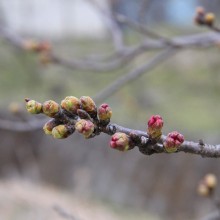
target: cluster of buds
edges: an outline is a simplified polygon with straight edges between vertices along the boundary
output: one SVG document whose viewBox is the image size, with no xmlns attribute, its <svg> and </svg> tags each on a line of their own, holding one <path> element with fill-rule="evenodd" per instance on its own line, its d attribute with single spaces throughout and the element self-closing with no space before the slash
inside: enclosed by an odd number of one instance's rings
<svg viewBox="0 0 220 220">
<path fill-rule="evenodd" d="M 41 113 L 51 118 L 43 127 L 45 134 L 51 135 L 55 138 L 60 139 L 66 138 L 72 134 L 75 130 L 84 136 L 86 139 L 91 138 L 103 132 L 114 134 L 111 138 L 110 145 L 111 148 L 121 151 L 127 151 L 137 146 L 142 147 L 144 150 L 145 145 L 149 144 L 153 145 L 161 141 L 162 131 L 164 122 L 160 115 L 155 115 L 151 116 L 148 122 L 148 125 L 146 137 L 139 135 L 132 131 L 116 132 L 118 129 L 109 129 L 113 126 L 108 126 L 112 115 L 112 111 L 108 104 L 104 103 L 97 108 L 93 99 L 88 96 L 83 96 L 80 98 L 73 96 L 68 96 L 62 100 L 60 105 L 56 102 L 52 100 L 46 101 L 42 104 L 34 100 L 26 99 L 25 98 L 27 111 L 32 114 L 37 114 Z M 168 134 L 163 144 L 165 151 L 169 153 L 176 152 L 181 144 L 184 142 L 184 136 L 175 131 Z M 150 153 L 149 149 L 147 149 L 146 153 Z"/>
<path fill-rule="evenodd" d="M 209 12 L 207 13 L 203 7 L 198 7 L 196 10 L 196 14 L 194 20 L 196 24 L 201 25 L 205 25 L 211 27 L 212 27 L 215 21 L 215 16 L 214 14 Z"/>
<path fill-rule="evenodd" d="M 165 151 L 169 153 L 172 153 L 177 151 L 179 147 L 184 141 L 184 136 L 176 131 L 169 133 L 166 138 L 166 139 L 163 144 Z"/>
<path fill-rule="evenodd" d="M 95 136 L 95 132 L 102 126 L 106 126 L 110 121 L 112 115 L 112 111 L 108 104 L 102 104 L 97 108 L 95 103 L 91 97 L 87 96 L 83 96 L 79 98 L 72 96 L 68 96 L 62 100 L 60 105 L 56 102 L 52 100 L 46 101 L 42 104 L 34 100 L 25 99 L 26 103 L 26 108 L 29 113 L 33 114 L 37 114 L 41 113 L 51 118 L 43 127 L 45 134 L 51 135 L 55 138 L 61 139 L 66 138 L 72 134 L 75 130 L 82 134 L 85 138 L 89 138 Z"/>
<path fill-rule="evenodd" d="M 200 196 L 208 197 L 212 195 L 215 188 L 216 188 L 217 184 L 217 179 L 215 175 L 210 173 L 211 174 L 207 174 L 200 182 L 198 186 L 197 191 Z"/>
<path fill-rule="evenodd" d="M 52 58 L 51 57 L 51 44 L 49 42 L 45 41 L 39 41 L 31 39 L 27 40 L 26 39 L 23 43 L 23 46 L 24 50 L 34 52 L 39 54 L 39 59 L 42 64 L 46 65 L 50 63 Z"/>
<path fill-rule="evenodd" d="M 27 40 L 26 39 L 23 43 L 23 48 L 28 51 L 37 52 L 35 53 L 46 52 L 50 52 L 51 50 L 51 46 L 49 42 L 43 41 L 38 41 L 31 39 Z"/>
</svg>

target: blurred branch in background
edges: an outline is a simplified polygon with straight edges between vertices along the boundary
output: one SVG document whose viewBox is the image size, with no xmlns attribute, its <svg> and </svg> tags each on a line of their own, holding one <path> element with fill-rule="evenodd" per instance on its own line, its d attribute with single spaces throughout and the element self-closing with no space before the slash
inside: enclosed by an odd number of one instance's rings
<svg viewBox="0 0 220 220">
<path fill-rule="evenodd" d="M 70 214 L 63 208 L 58 205 L 54 205 L 53 208 L 56 213 L 57 211 L 57 214 L 61 216 L 63 219 L 70 220 L 80 220 L 80 219 L 75 217 L 71 214 Z"/>
<path fill-rule="evenodd" d="M 21 49 L 29 51 L 33 51 L 41 55 L 42 62 L 59 64 L 74 70 L 78 69 L 98 73 L 108 72 L 126 65 L 132 61 L 135 61 L 140 56 L 152 50 L 164 50 L 146 63 L 140 64 L 128 73 L 118 78 L 95 95 L 94 98 L 98 104 L 119 90 L 125 85 L 133 81 L 145 73 L 159 65 L 160 63 L 169 58 L 181 49 L 210 47 L 217 45 L 220 40 L 219 34 L 213 33 L 205 33 L 174 37 L 171 38 L 165 37 L 153 32 L 144 25 L 136 22 L 123 15 L 114 13 L 103 8 L 95 1 L 86 0 L 91 4 L 100 12 L 102 16 L 106 18 L 107 23 L 112 34 L 112 39 L 115 46 L 114 52 L 109 58 L 104 61 L 99 59 L 95 60 L 94 58 L 88 59 L 89 58 L 84 59 L 72 58 L 70 61 L 53 52 L 50 43 L 38 41 L 30 39 L 24 39 L 17 34 L 10 31 L 2 26 L 0 28 L 0 36 L 13 45 Z M 128 25 L 136 31 L 144 35 L 145 37 L 143 41 L 134 46 L 125 45 L 123 41 L 123 32 L 119 27 L 117 22 Z M 39 129 L 44 121 L 24 122 L 11 122 L 2 119 L 1 124 L 1 129 L 20 131 Z M 217 30 L 212 24 L 209 18 L 209 28 Z M 205 24 L 204 21 L 200 21 L 202 17 L 199 17 L 200 20 L 197 19 L 197 23 Z"/>
</svg>

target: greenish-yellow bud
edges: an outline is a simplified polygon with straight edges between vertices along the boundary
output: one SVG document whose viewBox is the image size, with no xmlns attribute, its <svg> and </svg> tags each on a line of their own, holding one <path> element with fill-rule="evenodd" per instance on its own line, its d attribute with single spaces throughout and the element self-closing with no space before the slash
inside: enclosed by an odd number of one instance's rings
<svg viewBox="0 0 220 220">
<path fill-rule="evenodd" d="M 80 106 L 81 104 L 79 99 L 73 96 L 68 96 L 63 100 L 61 102 L 61 107 L 65 110 L 71 113 L 76 114 L 78 109 L 80 109 Z"/>
<path fill-rule="evenodd" d="M 52 134 L 54 138 L 58 139 L 62 139 L 67 138 L 70 134 L 67 126 L 65 125 L 59 125 L 55 127 L 52 129 Z"/>
<path fill-rule="evenodd" d="M 82 96 L 80 99 L 82 107 L 82 109 L 89 113 L 92 113 L 97 111 L 95 102 L 94 102 L 92 98 L 88 96 Z"/>
<path fill-rule="evenodd" d="M 43 127 L 43 129 L 46 135 L 47 134 L 48 135 L 52 135 L 52 132 L 53 128 L 57 126 L 58 124 L 56 120 L 54 119 L 49 120 L 46 124 L 45 122 L 45 125 Z"/>
<path fill-rule="evenodd" d="M 33 114 L 37 114 L 42 113 L 42 104 L 34 100 L 30 100 L 26 99 L 26 108 L 29 113 Z"/>
</svg>

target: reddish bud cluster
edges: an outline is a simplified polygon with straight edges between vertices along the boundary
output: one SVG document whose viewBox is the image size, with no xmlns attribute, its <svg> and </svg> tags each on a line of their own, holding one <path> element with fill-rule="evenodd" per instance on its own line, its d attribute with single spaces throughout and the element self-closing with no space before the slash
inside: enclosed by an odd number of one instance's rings
<svg viewBox="0 0 220 220">
<path fill-rule="evenodd" d="M 52 100 L 48 100 L 42 104 L 33 100 L 26 99 L 26 105 L 27 111 L 33 114 L 42 113 L 52 118 L 53 118 L 44 125 L 43 130 L 47 135 L 51 135 L 55 138 L 62 139 L 67 137 L 73 133 L 76 130 L 86 138 L 91 138 L 103 132 L 110 134 L 114 134 L 111 138 L 110 145 L 112 148 L 121 151 L 128 151 L 136 146 L 141 147 L 145 150 L 140 152 L 147 152 L 147 154 L 154 153 L 154 149 L 152 148 L 158 142 L 160 142 L 160 138 L 162 134 L 162 130 L 164 122 L 160 115 L 154 115 L 149 118 L 147 131 L 148 135 L 134 131 L 129 130 L 129 129 L 124 132 L 119 132 L 115 133 L 115 130 L 120 130 L 120 125 L 117 129 L 117 125 L 111 125 L 107 126 L 110 121 L 112 115 L 112 111 L 108 104 L 104 103 L 97 108 L 95 103 L 91 97 L 87 96 L 83 96 L 79 98 L 72 96 L 68 96 L 61 101 L 61 105 Z M 165 150 L 170 153 L 177 151 L 179 146 L 184 142 L 184 136 L 177 132 L 170 132 L 163 144 Z"/>
<path fill-rule="evenodd" d="M 167 137 L 166 138 L 165 142 L 163 143 L 164 149 L 165 147 L 166 152 L 171 153 L 176 152 L 178 148 L 184 141 L 184 136 L 176 131 L 169 133 Z"/>
<path fill-rule="evenodd" d="M 214 14 L 209 12 L 210 13 L 206 13 L 204 8 L 202 7 L 198 7 L 196 10 L 196 14 L 194 20 L 196 24 L 201 25 L 213 26 L 213 25 L 215 21 L 215 16 Z"/>
<path fill-rule="evenodd" d="M 154 139 L 158 139 L 162 135 L 163 121 L 162 117 L 159 115 L 155 115 L 151 116 L 151 117 L 148 122 L 148 127 L 147 132 L 150 138 Z"/>
<path fill-rule="evenodd" d="M 38 53 L 41 52 L 49 52 L 51 50 L 51 46 L 49 42 L 43 41 L 39 42 L 41 41 L 32 40 L 34 39 L 30 39 L 25 41 L 24 40 L 23 45 L 24 49 L 29 51 L 38 52 Z"/>
</svg>

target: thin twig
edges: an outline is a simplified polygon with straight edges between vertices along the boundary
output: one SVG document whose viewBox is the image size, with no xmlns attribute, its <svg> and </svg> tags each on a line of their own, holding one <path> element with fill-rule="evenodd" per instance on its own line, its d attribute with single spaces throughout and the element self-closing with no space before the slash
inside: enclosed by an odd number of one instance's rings
<svg viewBox="0 0 220 220">
<path fill-rule="evenodd" d="M 85 0 L 94 6 L 102 16 L 106 23 L 109 28 L 110 32 L 112 36 L 114 45 L 117 52 L 123 51 L 124 45 L 123 34 L 121 29 L 117 23 L 112 15 L 111 9 L 109 7 L 109 10 L 106 10 L 102 7 L 94 0 Z"/>
<path fill-rule="evenodd" d="M 139 77 L 145 73 L 148 72 L 158 65 L 160 63 L 164 61 L 169 58 L 170 58 L 171 55 L 174 55 L 177 50 L 177 49 L 172 48 L 168 48 L 168 49 L 163 51 L 159 54 L 152 58 L 151 60 L 144 64 L 136 68 L 127 74 L 122 76 L 121 77 L 116 79 L 113 83 L 106 87 L 95 96 L 94 99 L 97 103 L 100 103 L 123 87 L 125 85 L 126 85 Z"/>
<path fill-rule="evenodd" d="M 171 42 L 169 38 L 163 36 L 156 33 L 151 30 L 150 30 L 144 25 L 140 23 L 136 22 L 121 14 L 115 14 L 115 18 L 119 21 L 117 22 L 123 23 L 128 25 L 135 30 L 143 34 L 144 35 L 154 39 L 158 39 L 163 41 L 165 43 L 172 45 L 172 40 Z"/>
<path fill-rule="evenodd" d="M 151 50 L 161 50 L 167 48 L 167 43 L 160 39 L 147 39 L 135 46 L 126 47 L 120 52 L 124 55 L 120 55 L 118 53 L 112 54 L 111 59 L 104 62 L 99 60 L 97 61 L 93 59 L 82 59 L 72 58 L 71 60 L 61 57 L 53 52 L 50 53 L 51 58 L 51 62 L 61 65 L 73 70 L 81 70 L 99 73 L 109 72 L 124 66 L 134 60 L 142 54 Z M 220 37 L 218 33 L 204 33 L 200 34 L 196 34 L 190 35 L 185 36 L 175 37 L 169 40 L 172 45 L 179 48 L 204 48 L 209 47 L 215 45 L 220 41 Z M 13 45 L 24 50 L 23 45 L 24 39 L 4 28 L 0 26 L 0 36 L 9 42 Z"/>
</svg>

